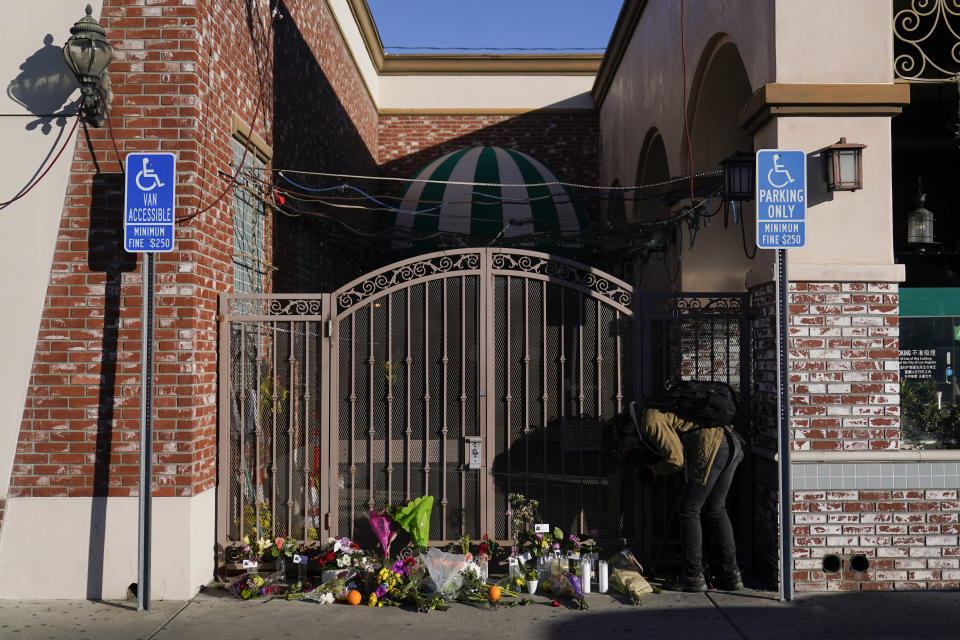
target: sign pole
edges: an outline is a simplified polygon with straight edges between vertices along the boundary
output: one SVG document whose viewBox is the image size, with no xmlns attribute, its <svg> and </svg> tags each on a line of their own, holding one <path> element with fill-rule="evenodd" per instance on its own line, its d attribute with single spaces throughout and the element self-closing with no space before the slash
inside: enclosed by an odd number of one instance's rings
<svg viewBox="0 0 960 640">
<path fill-rule="evenodd" d="M 145 611 L 150 609 L 151 548 L 152 446 L 153 335 L 154 295 L 153 273 L 154 269 L 154 253 L 145 252 L 142 271 L 142 298 L 141 381 L 140 451 L 139 506 L 138 565 L 137 599 L 139 611 Z"/>
<path fill-rule="evenodd" d="M 778 363 L 777 370 L 778 392 L 777 402 L 778 410 L 779 469 L 780 475 L 780 516 L 781 596 L 781 601 L 791 601 L 793 596 L 792 543 L 792 497 L 790 465 L 789 381 L 788 364 L 788 286 L 786 249 L 776 249 L 777 279 L 777 335 Z"/>
</svg>

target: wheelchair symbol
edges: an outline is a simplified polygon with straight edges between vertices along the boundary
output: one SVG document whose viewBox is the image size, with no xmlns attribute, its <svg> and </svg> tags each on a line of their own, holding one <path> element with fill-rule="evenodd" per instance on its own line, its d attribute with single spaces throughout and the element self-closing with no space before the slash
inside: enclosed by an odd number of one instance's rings
<svg viewBox="0 0 960 640">
<path fill-rule="evenodd" d="M 781 154 L 773 154 L 773 166 L 768 173 L 768 181 L 771 186 L 775 188 L 781 188 L 795 181 L 793 180 L 789 172 L 779 161 Z M 774 174 L 782 175 L 780 183 L 774 181 Z"/>
<path fill-rule="evenodd" d="M 159 178 L 152 168 L 149 167 L 149 158 L 142 158 L 143 168 L 135 177 L 135 181 L 138 188 L 143 191 L 152 191 L 154 188 L 166 186 L 161 182 Z M 148 179 L 152 179 L 152 185 L 148 181 L 149 187 L 141 183 L 141 178 Z"/>
</svg>

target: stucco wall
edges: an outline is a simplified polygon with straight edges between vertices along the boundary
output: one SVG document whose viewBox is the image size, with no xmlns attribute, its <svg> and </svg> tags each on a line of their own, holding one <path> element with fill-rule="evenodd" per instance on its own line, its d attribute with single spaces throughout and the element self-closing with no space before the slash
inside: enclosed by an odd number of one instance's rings
<svg viewBox="0 0 960 640">
<path fill-rule="evenodd" d="M 0 98 L 0 133 L 8 151 L 0 157 L 0 201 L 6 201 L 21 191 L 66 142 L 65 153 L 39 185 L 22 199 L 0 210 L 0 290 L 6 298 L 5 311 L 0 317 L 0 361 L 3 365 L 0 369 L 0 501 L 6 497 L 31 367 L 70 166 L 69 162 L 79 129 L 68 139 L 74 123 L 72 118 L 49 117 L 52 113 L 75 113 L 74 101 L 79 94 L 75 80 L 63 61 L 60 49 L 69 35 L 69 27 L 84 14 L 82 5 L 72 0 L 49 0 L 40 12 L 30 3 L 10 3 L 6 8 L 8 23 L 18 27 L 9 31 L 0 65 L 0 77 L 8 90 Z M 93 16 L 99 15 L 102 2 L 95 0 Z"/>
</svg>

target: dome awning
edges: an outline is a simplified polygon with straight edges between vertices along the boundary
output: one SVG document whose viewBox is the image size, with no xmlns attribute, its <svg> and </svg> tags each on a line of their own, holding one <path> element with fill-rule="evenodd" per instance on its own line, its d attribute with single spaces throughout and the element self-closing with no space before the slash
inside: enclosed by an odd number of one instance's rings
<svg viewBox="0 0 960 640">
<path fill-rule="evenodd" d="M 476 146 L 451 152 L 433 161 L 421 170 L 403 195 L 400 209 L 418 213 L 397 213 L 394 223 L 397 241 L 404 239 L 415 241 L 436 234 L 454 234 L 490 239 L 500 236 L 505 239 L 527 238 L 534 243 L 537 236 L 566 244 L 570 241 L 578 242 L 580 231 L 586 227 L 586 219 L 572 192 L 562 185 L 553 173 L 535 158 L 515 150 L 488 146 Z"/>
</svg>

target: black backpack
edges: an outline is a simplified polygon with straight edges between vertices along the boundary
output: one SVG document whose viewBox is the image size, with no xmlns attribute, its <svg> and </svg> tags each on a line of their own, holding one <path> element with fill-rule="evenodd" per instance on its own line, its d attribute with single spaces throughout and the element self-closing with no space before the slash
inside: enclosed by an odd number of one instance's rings
<svg viewBox="0 0 960 640">
<path fill-rule="evenodd" d="M 663 393 L 647 401 L 646 406 L 673 412 L 684 419 L 695 423 L 702 428 L 708 428 L 729 425 L 733 423 L 738 410 L 736 392 L 727 384 L 722 382 L 689 380 L 679 382 L 667 387 Z"/>
</svg>

